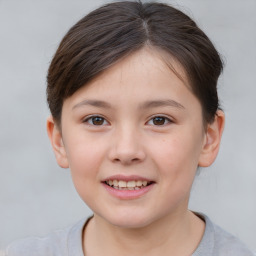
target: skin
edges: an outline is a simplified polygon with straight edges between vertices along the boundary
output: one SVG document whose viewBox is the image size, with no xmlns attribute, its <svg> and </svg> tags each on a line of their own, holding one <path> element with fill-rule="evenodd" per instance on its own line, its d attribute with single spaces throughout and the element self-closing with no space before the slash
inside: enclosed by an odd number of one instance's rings
<svg viewBox="0 0 256 256">
<path fill-rule="evenodd" d="M 174 74 L 163 60 L 158 52 L 148 48 L 144 48 L 120 61 L 105 71 L 99 76 L 64 101 L 62 113 L 61 130 L 50 116 L 47 121 L 47 129 L 58 164 L 64 168 L 70 168 L 73 181 L 77 191 L 86 204 L 93 210 L 94 216 L 84 231 L 83 242 L 85 255 L 168 255 L 189 255 L 196 249 L 203 235 L 204 229 L 204 222 L 188 210 L 188 203 L 191 188 L 198 166 L 209 166 L 216 158 L 224 125 L 224 115 L 221 111 L 217 112 L 214 122 L 204 127 L 200 102 L 191 91 L 184 70 L 176 62 L 172 61 L 172 65 L 183 78 L 182 80 Z M 154 182 L 151 190 L 139 198 L 122 200 L 108 193 L 101 182 L 108 177 L 115 174 L 128 175 L 139 175 Z M 92 115 L 101 117 L 98 122 L 93 122 Z M 104 104 L 95 103 L 95 100 L 104 102 Z M 145 104 L 153 101 L 159 104 Z"/>
</svg>

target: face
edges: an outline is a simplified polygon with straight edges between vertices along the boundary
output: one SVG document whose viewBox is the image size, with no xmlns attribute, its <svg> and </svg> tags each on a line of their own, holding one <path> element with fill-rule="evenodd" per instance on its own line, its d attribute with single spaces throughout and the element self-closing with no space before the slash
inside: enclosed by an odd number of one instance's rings
<svg viewBox="0 0 256 256">
<path fill-rule="evenodd" d="M 188 86 L 175 75 L 161 59 L 157 53 L 149 50 L 143 49 L 124 59 L 107 70 L 98 77 L 64 101 L 62 113 L 62 133 L 55 137 L 60 139 L 59 157 L 55 154 L 61 167 L 70 167 L 74 184 L 80 196 L 96 215 L 110 223 L 122 227 L 143 227 L 165 218 L 184 213 L 187 209 L 188 201 L 191 187 L 198 165 L 202 157 L 207 140 L 207 136 L 204 130 L 201 105 Z M 180 74 L 184 73 L 181 67 L 173 63 L 176 69 Z M 54 134 L 59 133 L 56 128 Z"/>
</svg>

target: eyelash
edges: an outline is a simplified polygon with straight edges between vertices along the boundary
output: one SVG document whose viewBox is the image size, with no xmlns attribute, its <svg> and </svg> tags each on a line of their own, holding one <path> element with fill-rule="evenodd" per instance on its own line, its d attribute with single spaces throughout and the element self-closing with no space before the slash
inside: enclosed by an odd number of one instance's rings
<svg viewBox="0 0 256 256">
<path fill-rule="evenodd" d="M 87 123 L 92 126 L 102 126 L 107 124 L 105 123 L 109 124 L 104 117 L 96 115 L 92 116 L 90 116 L 83 120 L 83 123 Z M 103 120 L 103 124 L 98 124 L 98 125 L 93 123 L 93 119 L 95 119 L 98 118 L 102 120 Z"/>
<path fill-rule="evenodd" d="M 145 123 L 153 126 L 165 126 L 171 123 L 173 123 L 173 121 L 171 119 L 164 116 L 162 116 L 158 115 L 160 116 L 155 116 L 153 117 L 148 121 Z M 87 123 L 92 126 L 102 126 L 108 124 L 109 124 L 104 117 L 95 115 L 96 116 L 91 116 L 87 117 L 84 121 L 83 119 L 83 123 Z M 158 119 L 157 118 L 164 120 L 164 122 L 163 124 L 159 124 L 159 125 L 154 124 L 154 119 Z M 102 121 L 104 122 L 102 124 L 98 124 L 92 123 L 95 121 L 92 119 L 94 119 L 98 118 Z M 149 123 L 152 122 L 151 124 Z"/>
<path fill-rule="evenodd" d="M 156 126 L 165 126 L 171 123 L 173 123 L 173 121 L 171 119 L 164 116 L 158 115 L 160 116 L 155 116 L 153 117 L 148 121 L 147 122 L 148 125 L 152 120 L 152 124 L 149 125 Z M 157 125 L 153 123 L 155 118 L 163 119 L 164 121 L 164 123 L 162 124 Z"/>
</svg>

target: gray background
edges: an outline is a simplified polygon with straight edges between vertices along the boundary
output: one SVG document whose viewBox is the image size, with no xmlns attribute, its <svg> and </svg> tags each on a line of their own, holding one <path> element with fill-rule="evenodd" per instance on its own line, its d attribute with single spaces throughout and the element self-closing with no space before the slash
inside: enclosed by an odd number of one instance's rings
<svg viewBox="0 0 256 256">
<path fill-rule="evenodd" d="M 60 169 L 56 163 L 46 134 L 45 121 L 48 114 L 45 96 L 45 78 L 48 65 L 60 40 L 69 27 L 89 11 L 108 1 L 62 0 L 57 1 L 0 0 L 0 84 L 1 88 L 0 99 L 0 164 L 1 168 L 0 189 L 0 246 L 4 246 L 12 240 L 29 235 L 44 235 L 58 228 L 64 227 L 91 213 L 78 196 L 72 184 L 69 171 Z M 212 167 L 202 170 L 194 185 L 190 206 L 194 210 L 204 212 L 220 225 L 243 240 L 252 248 L 256 249 L 256 209 L 255 198 L 256 162 L 255 151 L 256 137 L 255 133 L 256 119 L 256 81 L 255 77 L 256 67 L 256 0 L 250 0 L 181 0 L 166 2 L 173 3 L 195 19 L 212 40 L 225 58 L 226 66 L 219 83 L 221 101 L 226 114 L 226 125 L 219 157 Z"/>
</svg>

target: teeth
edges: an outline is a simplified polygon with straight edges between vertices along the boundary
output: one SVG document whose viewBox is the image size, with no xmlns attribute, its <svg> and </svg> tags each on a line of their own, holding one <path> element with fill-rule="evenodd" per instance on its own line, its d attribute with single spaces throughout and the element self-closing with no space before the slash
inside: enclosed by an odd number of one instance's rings
<svg viewBox="0 0 256 256">
<path fill-rule="evenodd" d="M 118 184 L 118 186 L 123 188 L 127 187 L 127 182 L 123 181 L 119 181 Z"/>
<path fill-rule="evenodd" d="M 134 181 L 128 181 L 127 183 L 127 187 L 130 188 L 135 187 L 136 186 L 136 182 Z"/>
<path fill-rule="evenodd" d="M 136 181 L 136 186 L 142 186 L 142 181 Z"/>
<path fill-rule="evenodd" d="M 128 182 L 121 180 L 109 180 L 105 182 L 110 186 L 114 187 L 115 189 L 124 190 L 137 190 L 148 185 L 148 182 L 146 181 L 128 181 Z"/>
<path fill-rule="evenodd" d="M 147 186 L 147 181 L 143 181 L 142 184 L 143 186 Z"/>
</svg>

